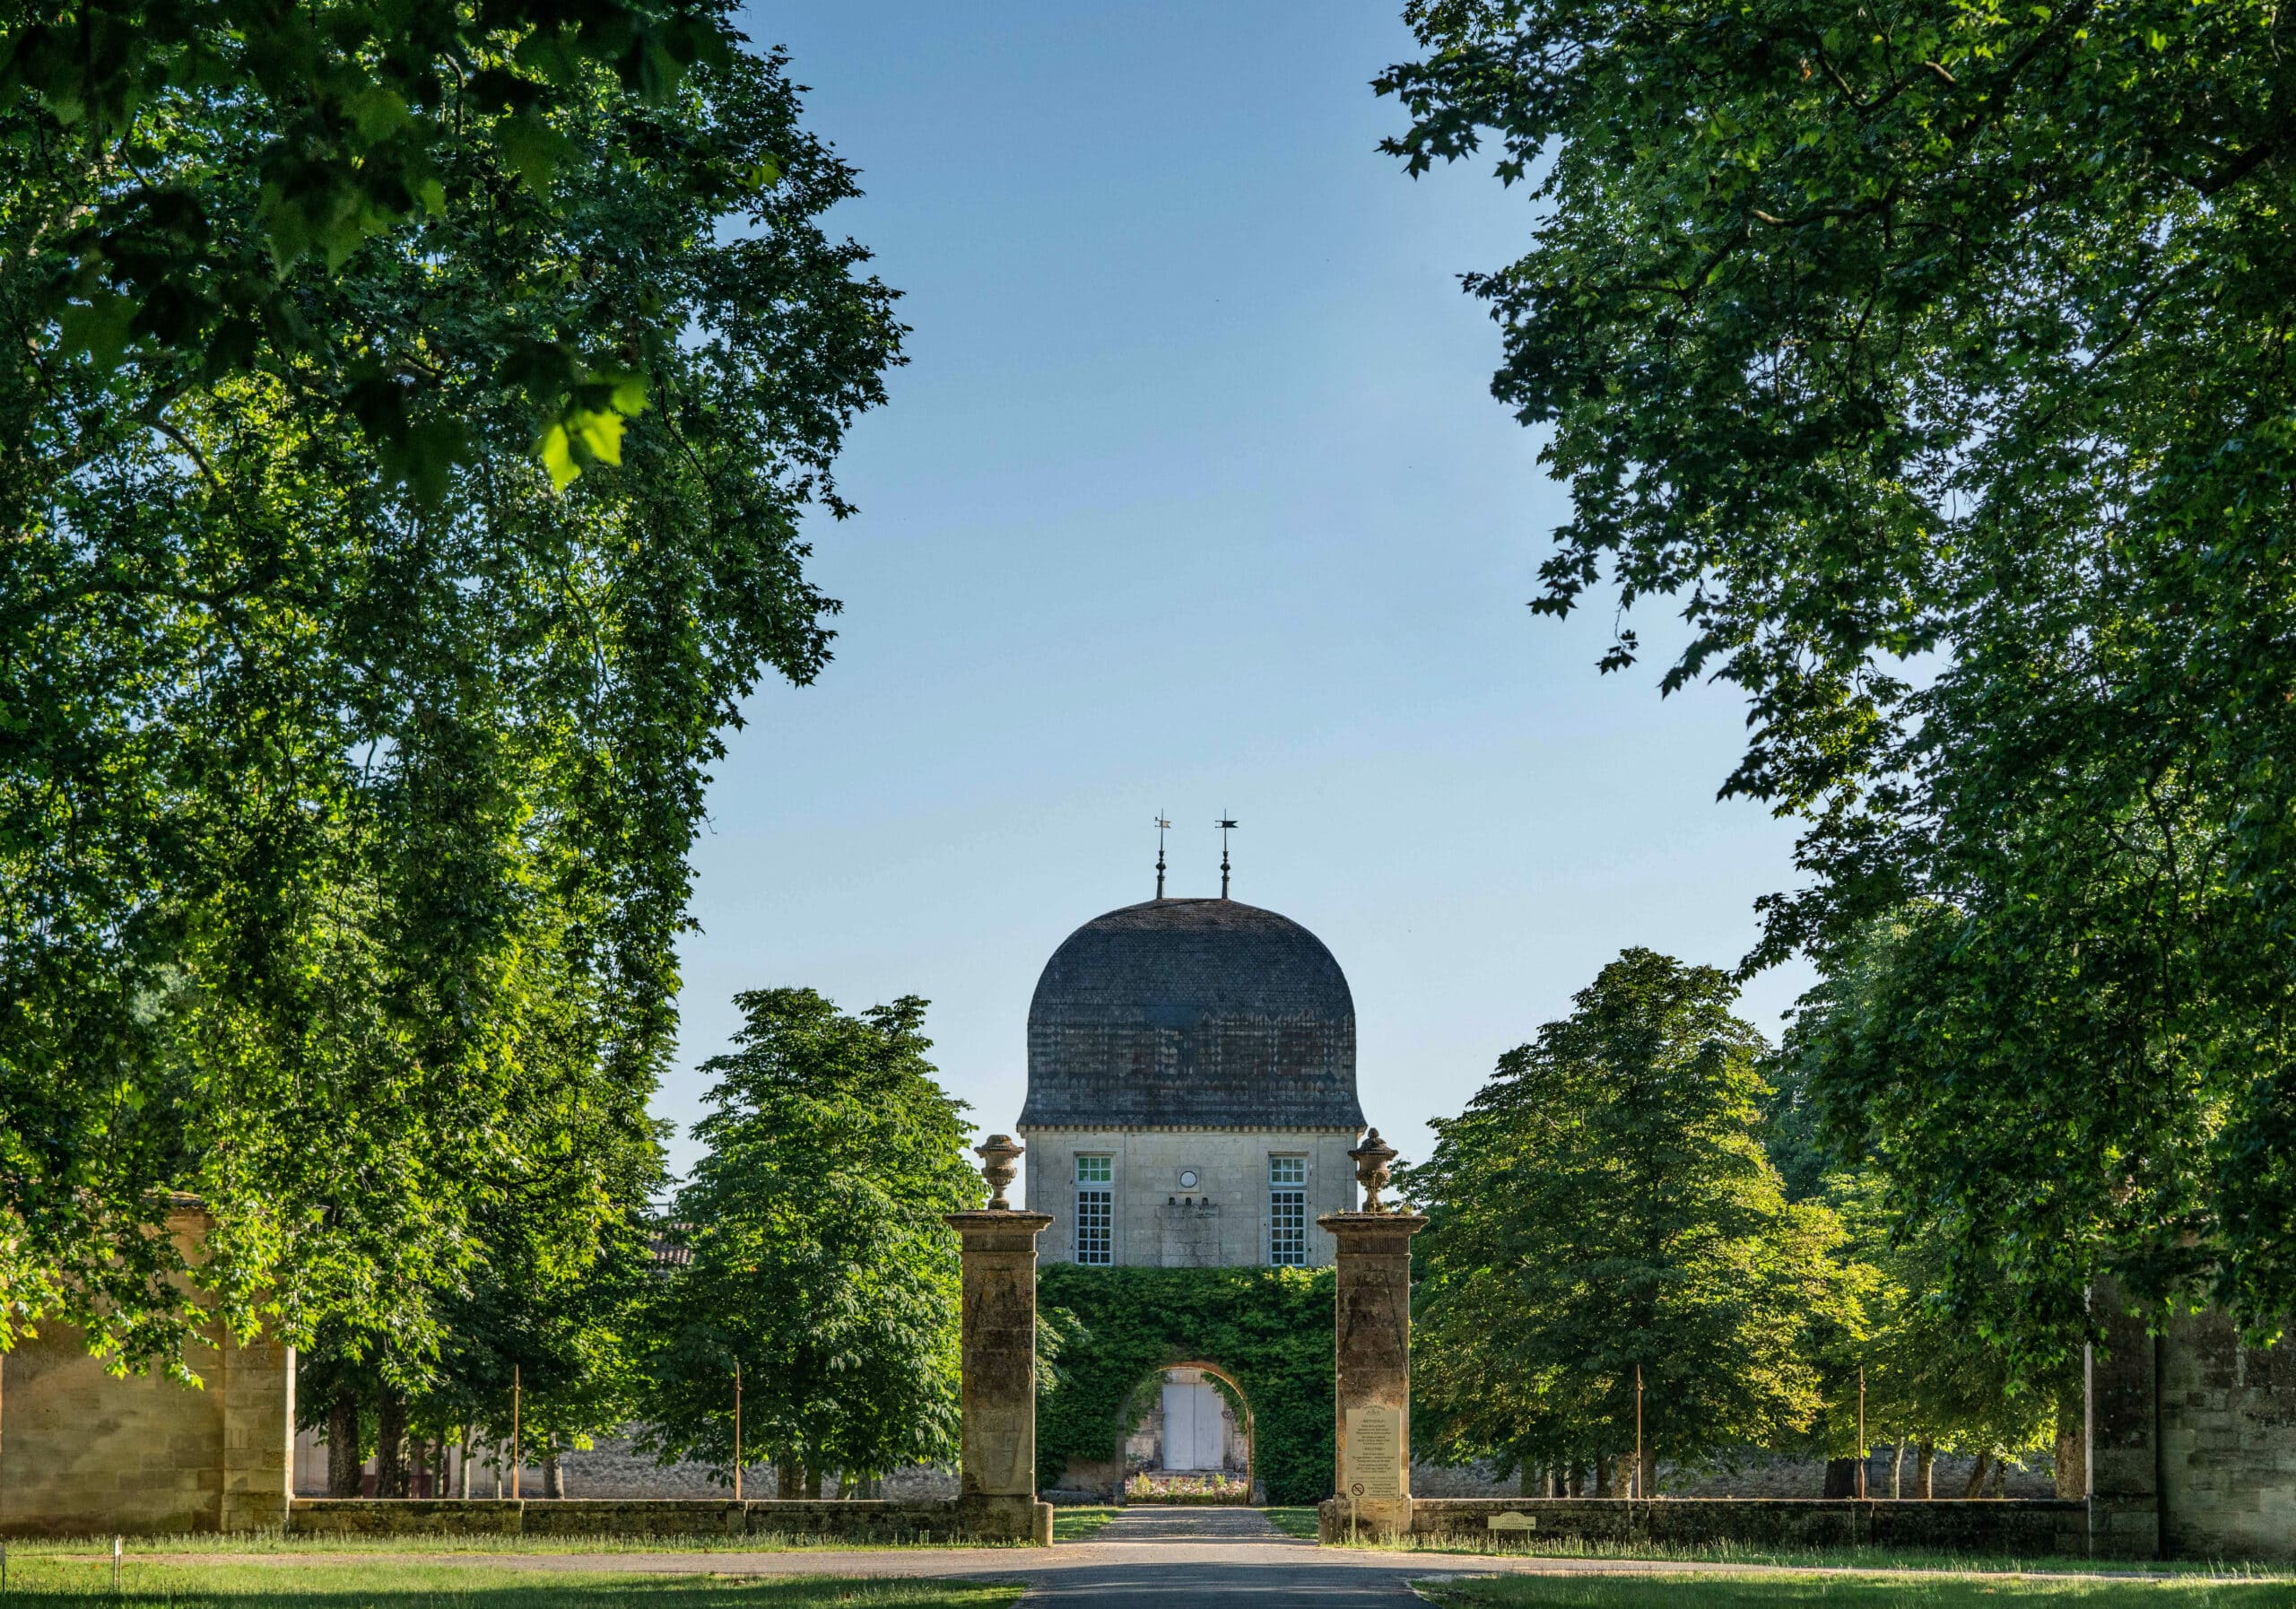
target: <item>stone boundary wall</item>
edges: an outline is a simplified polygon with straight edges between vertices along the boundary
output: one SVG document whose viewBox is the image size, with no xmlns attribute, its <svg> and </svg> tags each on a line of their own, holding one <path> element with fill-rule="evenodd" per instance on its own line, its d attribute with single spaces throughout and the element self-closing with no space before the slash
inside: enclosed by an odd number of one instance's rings
<svg viewBox="0 0 2296 1609">
<path fill-rule="evenodd" d="M 884 1500 L 810 1500 L 694 1499 L 610 1500 L 397 1500 L 296 1498 L 290 1506 L 288 1529 L 301 1535 L 415 1535 L 573 1536 L 807 1535 L 866 1540 L 968 1539 L 1050 1543 L 1051 1508 L 1037 1502 L 1024 1519 L 1008 1506 L 965 1500 L 908 1502 Z"/>
<path fill-rule="evenodd" d="M 154 1370 L 114 1379 L 87 1350 L 83 1332 L 60 1323 L 44 1323 L 0 1361 L 0 1537 L 212 1533 L 279 1527 L 285 1516 L 291 1477 L 295 1353 L 275 1341 L 238 1344 L 213 1319 L 201 1326 L 185 1357 L 203 1385 L 189 1388 Z M 168 1214 L 168 1228 L 186 1258 L 196 1261 L 209 1222 L 203 1210 L 180 1205 Z"/>
<path fill-rule="evenodd" d="M 1727 1543 L 1743 1547 L 1787 1549 L 1863 1546 L 2023 1556 L 2085 1556 L 2088 1550 L 2087 1506 L 2081 1500 L 2046 1499 L 1964 1500 L 1593 1499 L 1413 1499 L 1411 1502 L 1409 1535 L 1433 1538 L 1697 1546 Z M 1319 1538 L 1326 1543 L 1345 1540 L 1349 1520 L 1347 1503 L 1333 1498 L 1319 1508 Z M 1532 1521 L 1528 1529 L 1493 1531 L 1489 1520 L 1497 1514 L 1521 1515 Z"/>
</svg>

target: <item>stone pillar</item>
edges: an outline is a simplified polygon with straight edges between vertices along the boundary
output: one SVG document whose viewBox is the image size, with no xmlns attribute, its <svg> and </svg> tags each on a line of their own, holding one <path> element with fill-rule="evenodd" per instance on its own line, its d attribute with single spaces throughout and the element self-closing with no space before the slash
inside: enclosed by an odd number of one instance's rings
<svg viewBox="0 0 2296 1609">
<path fill-rule="evenodd" d="M 222 1355 L 222 1429 L 223 1437 L 220 1527 L 226 1532 L 264 1529 L 284 1531 L 289 1524 L 292 1484 L 297 1357 L 294 1348 L 267 1339 L 248 1346 L 230 1345 Z"/>
<path fill-rule="evenodd" d="M 961 1433 L 960 1525 L 975 1535 L 1050 1545 L 1052 1509 L 1036 1499 L 1035 1397 L 1036 1238 L 1051 1222 L 1050 1214 L 1010 1209 L 1004 1197 L 1021 1149 L 1004 1135 L 995 1135 L 980 1148 L 994 1192 L 988 1209 L 952 1213 L 946 1219 L 960 1233 L 961 1244 Z"/>
<path fill-rule="evenodd" d="M 2128 1314 L 2118 1284 L 2101 1278 L 2091 1288 L 2091 1304 L 2104 1333 L 2103 1344 L 2088 1348 L 2085 1371 L 2087 1472 L 2090 1551 L 2093 1556 L 2128 1558 L 2161 1557 L 2162 1543 L 2158 1339 L 2148 1332 L 2144 1317 Z"/>
<path fill-rule="evenodd" d="M 1334 1237 L 1336 1248 L 1335 1340 L 1335 1500 L 1325 1512 L 1326 1540 L 1336 1540 L 1352 1528 L 1368 1536 L 1391 1540 L 1411 1530 L 1409 1408 L 1410 1238 L 1428 1225 L 1424 1217 L 1383 1208 L 1378 1198 L 1396 1152 L 1372 1129 L 1353 1156 L 1365 1193 L 1363 1211 L 1321 1215 L 1317 1223 Z"/>
<path fill-rule="evenodd" d="M 1429 1222 L 1424 1217 L 1396 1213 L 1327 1213 L 1317 1222 L 1336 1239 L 1335 1382 L 1336 1484 L 1339 1526 L 1348 1524 L 1347 1503 L 1353 1499 L 1353 1522 L 1366 1534 L 1389 1538 L 1408 1533 L 1411 1522 L 1409 1427 L 1410 1239 Z"/>
</svg>

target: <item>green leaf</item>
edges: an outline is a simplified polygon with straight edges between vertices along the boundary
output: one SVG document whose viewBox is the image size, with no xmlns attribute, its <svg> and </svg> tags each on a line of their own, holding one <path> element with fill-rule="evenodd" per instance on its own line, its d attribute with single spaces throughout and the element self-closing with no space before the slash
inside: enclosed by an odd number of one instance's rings
<svg viewBox="0 0 2296 1609">
<path fill-rule="evenodd" d="M 65 352 L 85 352 L 98 371 L 109 374 L 120 365 L 128 342 L 130 326 L 139 309 L 135 300 L 107 291 L 97 291 L 86 301 L 67 304 L 57 315 Z"/>
<path fill-rule="evenodd" d="M 569 432 L 562 423 L 554 422 L 545 429 L 537 446 L 537 451 L 556 490 L 562 491 L 580 476 L 581 471 L 573 460 Z"/>
</svg>

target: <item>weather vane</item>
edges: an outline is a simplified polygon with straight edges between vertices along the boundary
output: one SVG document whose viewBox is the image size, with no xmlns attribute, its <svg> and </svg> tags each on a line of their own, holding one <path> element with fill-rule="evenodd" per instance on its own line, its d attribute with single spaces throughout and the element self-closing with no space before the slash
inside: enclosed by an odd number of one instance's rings
<svg viewBox="0 0 2296 1609">
<path fill-rule="evenodd" d="M 1237 820 L 1223 814 L 1217 824 L 1222 833 L 1222 900 L 1229 898 L 1230 881 L 1231 877 L 1228 833 L 1239 826 Z"/>
<path fill-rule="evenodd" d="M 1169 819 L 1160 813 L 1154 819 L 1159 834 L 1158 859 L 1156 865 L 1156 899 L 1161 901 L 1165 896 L 1165 878 L 1166 871 L 1165 850 L 1165 834 L 1171 825 Z"/>
</svg>

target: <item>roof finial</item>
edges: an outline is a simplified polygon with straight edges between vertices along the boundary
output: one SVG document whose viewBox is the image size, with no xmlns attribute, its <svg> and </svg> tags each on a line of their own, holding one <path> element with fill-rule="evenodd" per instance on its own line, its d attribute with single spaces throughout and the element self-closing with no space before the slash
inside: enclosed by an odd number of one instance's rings
<svg viewBox="0 0 2296 1609">
<path fill-rule="evenodd" d="M 1238 827 L 1239 822 L 1234 819 L 1224 814 L 1217 824 L 1222 832 L 1222 886 L 1221 896 L 1223 900 L 1229 898 L 1231 874 L 1228 839 L 1228 833 Z"/>
<path fill-rule="evenodd" d="M 1170 820 L 1159 813 L 1155 819 L 1155 824 L 1159 832 L 1159 848 L 1156 866 L 1156 900 L 1161 900 L 1165 898 L 1165 883 L 1166 867 L 1164 840 L 1166 832 L 1170 825 Z"/>
</svg>

